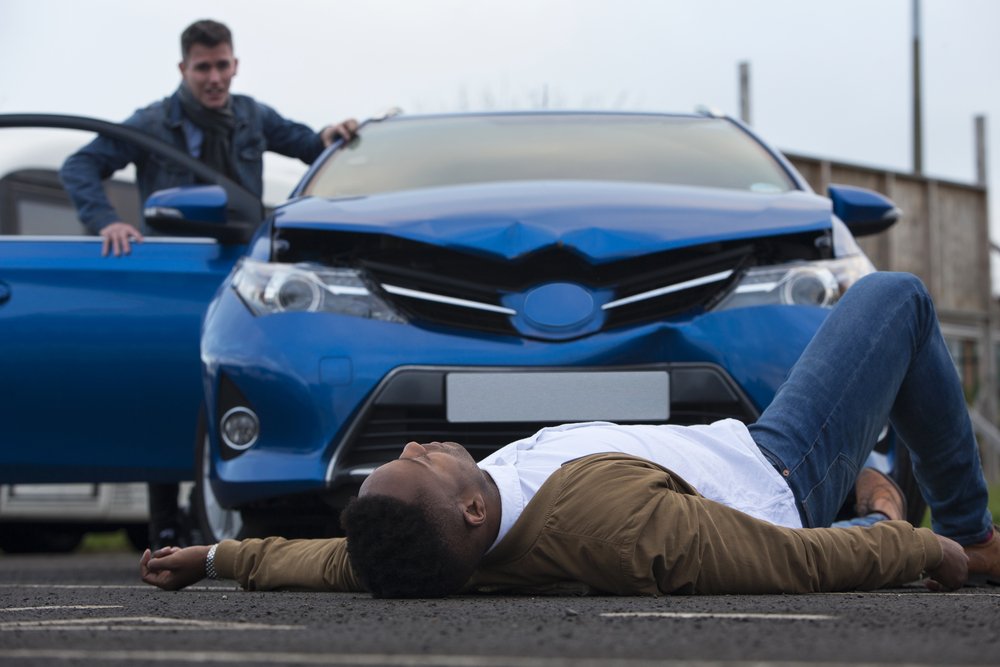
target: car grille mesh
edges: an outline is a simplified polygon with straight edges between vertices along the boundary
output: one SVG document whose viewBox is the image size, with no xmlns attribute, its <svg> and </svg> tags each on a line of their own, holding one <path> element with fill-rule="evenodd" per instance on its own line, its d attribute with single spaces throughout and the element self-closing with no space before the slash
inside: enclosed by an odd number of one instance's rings
<svg viewBox="0 0 1000 667">
<path fill-rule="evenodd" d="M 405 443 L 411 441 L 422 442 L 451 441 L 461 443 L 477 461 L 509 443 L 530 436 L 543 427 L 558 425 L 554 423 L 455 423 L 447 421 L 443 408 L 408 406 L 374 406 L 365 419 L 362 426 L 348 447 L 338 467 L 343 470 L 370 465 L 375 466 L 398 457 Z M 757 417 L 750 409 L 730 404 L 675 405 L 672 409 L 670 424 L 707 424 L 730 416 L 750 423 Z"/>
<path fill-rule="evenodd" d="M 576 254 L 564 249 L 549 249 L 516 261 L 479 257 L 471 258 L 460 253 L 434 249 L 417 262 L 391 258 L 367 259 L 360 262 L 376 284 L 423 293 L 425 297 L 385 293 L 384 297 L 418 323 L 504 334 L 518 334 L 509 314 L 490 311 L 503 306 L 503 295 L 518 292 L 549 282 L 571 282 L 612 293 L 611 300 L 617 300 L 710 275 L 725 274 L 725 279 L 611 308 L 606 311 L 605 329 L 652 321 L 679 314 L 704 310 L 720 297 L 739 276 L 753 254 L 753 246 L 746 243 L 730 244 L 714 243 L 708 245 L 665 252 L 599 265 L 588 264 Z M 458 299 L 483 306 L 445 304 L 434 297 Z"/>
</svg>

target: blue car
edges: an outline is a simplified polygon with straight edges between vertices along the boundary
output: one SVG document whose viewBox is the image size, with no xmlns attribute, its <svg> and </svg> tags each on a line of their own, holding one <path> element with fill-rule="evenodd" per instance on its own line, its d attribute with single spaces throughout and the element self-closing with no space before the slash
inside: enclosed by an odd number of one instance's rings
<svg viewBox="0 0 1000 667">
<path fill-rule="evenodd" d="M 148 224 L 173 236 L 159 245 L 142 244 L 133 259 L 171 274 L 147 277 L 159 289 L 126 290 L 115 297 L 150 312 L 142 322 L 108 321 L 87 338 L 86 358 L 98 365 L 102 335 L 135 336 L 118 344 L 138 354 L 121 368 L 137 414 L 119 456 L 149 462 L 146 437 L 162 429 L 196 432 L 195 507 L 207 539 L 266 534 L 313 536 L 338 534 L 338 513 L 372 469 L 398 455 L 407 441 L 453 440 L 466 446 L 477 459 L 544 426 L 568 421 L 605 420 L 627 423 L 707 423 L 727 416 L 752 422 L 768 404 L 789 369 L 841 294 L 872 267 L 852 236 L 885 230 L 899 215 L 893 203 L 873 192 L 833 185 L 828 198 L 817 195 L 778 152 L 733 119 L 709 115 L 541 112 L 388 117 L 367 122 L 350 145 L 332 147 L 313 165 L 287 201 L 257 225 L 252 207 L 226 182 L 157 193 L 145 204 Z M 177 356 L 152 359 L 142 345 L 175 327 L 167 293 L 196 277 L 222 281 L 204 312 L 200 343 L 202 393 L 166 397 L 159 373 L 191 374 L 197 351 L 177 346 Z M 192 453 L 176 444 L 158 478 L 177 473 Z M 150 420 L 140 408 L 168 410 L 173 400 L 176 414 Z M 53 365 L 64 378 L 78 356 L 66 355 Z M 92 398 L 80 379 L 79 396 Z"/>
<path fill-rule="evenodd" d="M 201 344 L 206 399 L 199 476 L 206 533 L 215 537 L 270 533 L 323 536 L 337 532 L 337 512 L 376 466 L 397 456 L 407 441 L 452 440 L 481 457 L 548 424 L 585 420 L 650 423 L 704 423 L 727 417 L 754 421 L 844 289 L 873 268 L 855 244 L 847 224 L 864 233 L 885 229 L 898 215 L 892 203 L 872 193 L 837 187 L 828 199 L 815 195 L 782 156 L 731 119 L 699 115 L 600 113 L 519 113 L 396 117 L 366 124 L 356 142 L 321 157 L 285 204 L 258 229 L 248 249 L 207 310 Z M 168 209 L 184 209 L 182 193 L 161 202 Z"/>
</svg>

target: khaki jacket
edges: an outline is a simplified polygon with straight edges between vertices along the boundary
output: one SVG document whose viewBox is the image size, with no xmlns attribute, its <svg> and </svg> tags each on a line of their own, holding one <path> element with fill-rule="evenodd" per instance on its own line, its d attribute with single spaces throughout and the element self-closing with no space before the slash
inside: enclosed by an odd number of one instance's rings
<svg viewBox="0 0 1000 667">
<path fill-rule="evenodd" d="M 597 454 L 566 463 L 544 483 L 505 538 L 485 558 L 467 586 L 468 592 L 584 590 L 624 595 L 755 593 L 800 593 L 880 588 L 915 581 L 924 570 L 936 568 L 943 556 L 933 532 L 902 522 L 882 522 L 870 528 L 788 529 L 764 522 L 700 496 L 693 488 L 670 471 L 644 459 L 618 454 Z M 296 589 L 346 591 L 365 590 L 349 563 L 345 539 L 305 540 L 268 539 L 221 542 L 214 561 L 220 577 L 236 579 L 247 590 Z"/>
</svg>

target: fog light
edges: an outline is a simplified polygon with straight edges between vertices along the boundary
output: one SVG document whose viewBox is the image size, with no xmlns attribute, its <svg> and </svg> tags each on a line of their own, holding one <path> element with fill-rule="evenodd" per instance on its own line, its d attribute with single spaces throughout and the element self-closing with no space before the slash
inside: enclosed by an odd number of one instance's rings
<svg viewBox="0 0 1000 667">
<path fill-rule="evenodd" d="M 257 440 L 259 433 L 259 420 L 254 412 L 244 407 L 235 407 L 226 412 L 221 421 L 221 437 L 224 443 L 231 448 L 238 450 L 244 450 L 252 446 Z"/>
</svg>

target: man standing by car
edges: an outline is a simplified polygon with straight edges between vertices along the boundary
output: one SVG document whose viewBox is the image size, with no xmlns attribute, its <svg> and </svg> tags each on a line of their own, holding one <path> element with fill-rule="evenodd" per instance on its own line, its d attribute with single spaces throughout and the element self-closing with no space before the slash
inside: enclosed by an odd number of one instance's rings
<svg viewBox="0 0 1000 667">
<path fill-rule="evenodd" d="M 348 142 L 356 133 L 357 121 L 350 119 L 315 132 L 307 126 L 285 119 L 270 107 L 244 95 L 232 95 L 229 88 L 238 68 L 230 30 L 223 23 L 204 19 L 189 25 L 181 35 L 181 85 L 172 95 L 135 112 L 125 123 L 178 147 L 261 197 L 263 189 L 263 153 L 269 150 L 310 163 L 338 138 Z M 90 232 L 102 236 L 102 255 L 129 255 L 132 243 L 144 240 L 135 222 L 123 221 L 105 195 L 101 182 L 130 163 L 136 166 L 140 205 L 155 190 L 194 183 L 193 175 L 164 162 L 134 146 L 115 139 L 99 137 L 68 158 L 59 173 L 64 186 L 77 209 L 80 220 Z M 154 484 L 150 486 L 151 542 L 154 546 L 185 541 L 178 531 L 177 484 Z"/>
<path fill-rule="evenodd" d="M 263 189 L 263 153 L 269 150 L 310 163 L 336 139 L 351 140 L 357 128 L 357 121 L 349 119 L 316 132 L 304 125 L 285 119 L 270 107 L 248 96 L 230 94 L 229 89 L 238 69 L 238 59 L 234 58 L 231 32 L 223 23 L 202 19 L 190 25 L 181 35 L 182 62 L 178 63 L 183 82 L 172 95 L 135 112 L 124 124 L 133 126 L 180 148 L 239 183 L 260 197 Z M 66 160 L 59 174 L 84 226 L 104 239 L 102 254 L 129 254 L 132 242 L 143 240 L 135 224 L 121 220 L 104 193 L 100 182 L 131 163 L 137 167 L 137 183 L 142 202 L 154 191 L 191 183 L 194 177 L 120 141 L 99 137 Z"/>
</svg>

